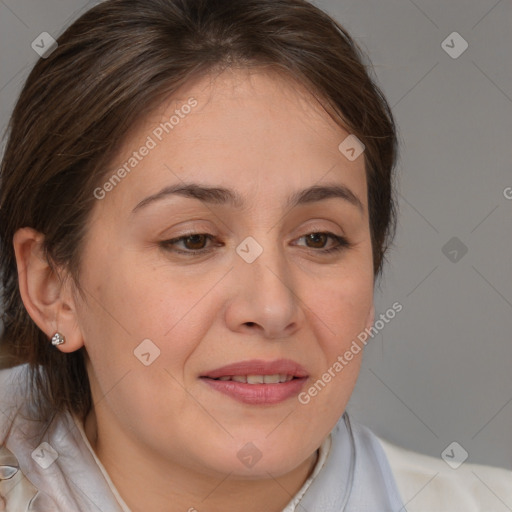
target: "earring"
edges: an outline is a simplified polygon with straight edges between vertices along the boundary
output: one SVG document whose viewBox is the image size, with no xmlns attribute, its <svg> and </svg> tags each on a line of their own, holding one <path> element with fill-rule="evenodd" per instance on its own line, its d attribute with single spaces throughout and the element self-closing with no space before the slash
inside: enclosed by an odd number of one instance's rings
<svg viewBox="0 0 512 512">
<path fill-rule="evenodd" d="M 61 333 L 57 332 L 52 336 L 51 342 L 53 346 L 57 346 L 62 344 L 65 343 L 65 338 Z"/>
</svg>

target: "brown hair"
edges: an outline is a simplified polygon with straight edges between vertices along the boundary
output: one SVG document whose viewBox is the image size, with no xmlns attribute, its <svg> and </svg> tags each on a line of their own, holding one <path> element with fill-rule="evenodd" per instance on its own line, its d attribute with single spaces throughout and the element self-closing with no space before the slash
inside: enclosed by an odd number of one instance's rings
<svg viewBox="0 0 512 512">
<path fill-rule="evenodd" d="M 78 287 L 81 250 L 88 219 L 95 202 L 93 191 L 103 180 L 109 165 L 131 127 L 163 98 L 210 72 L 232 66 L 246 67 L 265 66 L 275 69 L 298 81 L 311 91 L 338 124 L 357 136 L 366 146 L 364 154 L 368 186 L 369 215 L 375 277 L 380 275 L 384 256 L 394 233 L 396 220 L 392 173 L 395 164 L 397 143 L 394 121 L 387 102 L 365 68 L 365 58 L 348 33 L 325 13 L 303 0 L 107 0 L 84 14 L 58 38 L 58 47 L 46 58 L 39 59 L 28 77 L 11 117 L 8 138 L 0 173 L 0 269 L 3 273 L 4 331 L 0 343 L 14 358 L 14 363 L 29 362 L 32 384 L 41 405 L 40 415 L 69 409 L 84 418 L 91 406 L 91 395 L 84 360 L 84 349 L 68 354 L 56 350 L 27 314 L 20 296 L 12 239 L 20 227 L 30 226 L 45 235 L 44 248 L 51 266 L 68 270 Z"/>
</svg>

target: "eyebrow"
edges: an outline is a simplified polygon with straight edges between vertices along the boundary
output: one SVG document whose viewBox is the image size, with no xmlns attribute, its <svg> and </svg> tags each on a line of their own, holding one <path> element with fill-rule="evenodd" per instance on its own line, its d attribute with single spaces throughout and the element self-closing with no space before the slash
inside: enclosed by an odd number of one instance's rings
<svg viewBox="0 0 512 512">
<path fill-rule="evenodd" d="M 138 203 L 132 211 L 134 213 L 152 203 L 156 202 L 173 195 L 196 199 L 206 203 L 218 205 L 229 205 L 235 208 L 242 209 L 245 203 L 243 197 L 233 190 L 222 187 L 211 187 L 202 185 L 195 183 L 182 183 L 165 187 L 157 193 L 147 197 Z M 357 207 L 364 214 L 364 206 L 360 200 L 348 187 L 338 184 L 328 184 L 326 185 L 314 185 L 305 189 L 296 192 L 289 196 L 285 206 L 290 209 L 297 206 L 332 198 L 340 198 Z"/>
</svg>

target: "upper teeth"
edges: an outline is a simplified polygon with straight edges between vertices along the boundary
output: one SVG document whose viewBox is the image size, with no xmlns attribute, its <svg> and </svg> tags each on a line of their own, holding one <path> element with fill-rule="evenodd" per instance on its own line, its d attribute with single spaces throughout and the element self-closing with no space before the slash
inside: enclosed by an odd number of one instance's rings
<svg viewBox="0 0 512 512">
<path fill-rule="evenodd" d="M 259 384 L 263 383 L 267 384 L 274 383 L 287 382 L 293 379 L 293 375 L 281 374 L 275 374 L 271 375 L 245 375 L 223 376 L 218 379 L 224 381 L 231 380 L 237 382 L 252 384 Z"/>
</svg>

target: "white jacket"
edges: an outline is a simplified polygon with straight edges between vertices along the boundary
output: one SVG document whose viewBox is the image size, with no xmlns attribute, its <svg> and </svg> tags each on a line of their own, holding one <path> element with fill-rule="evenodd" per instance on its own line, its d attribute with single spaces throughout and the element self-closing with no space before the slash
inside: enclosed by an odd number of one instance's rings
<svg viewBox="0 0 512 512">
<path fill-rule="evenodd" d="M 446 511 L 475 512 L 512 512 L 512 471 L 479 464 L 472 464 L 464 462 L 455 470 L 440 457 L 432 457 L 406 450 L 381 439 L 379 439 L 392 469 L 398 488 L 408 512 L 442 512 Z"/>
</svg>

